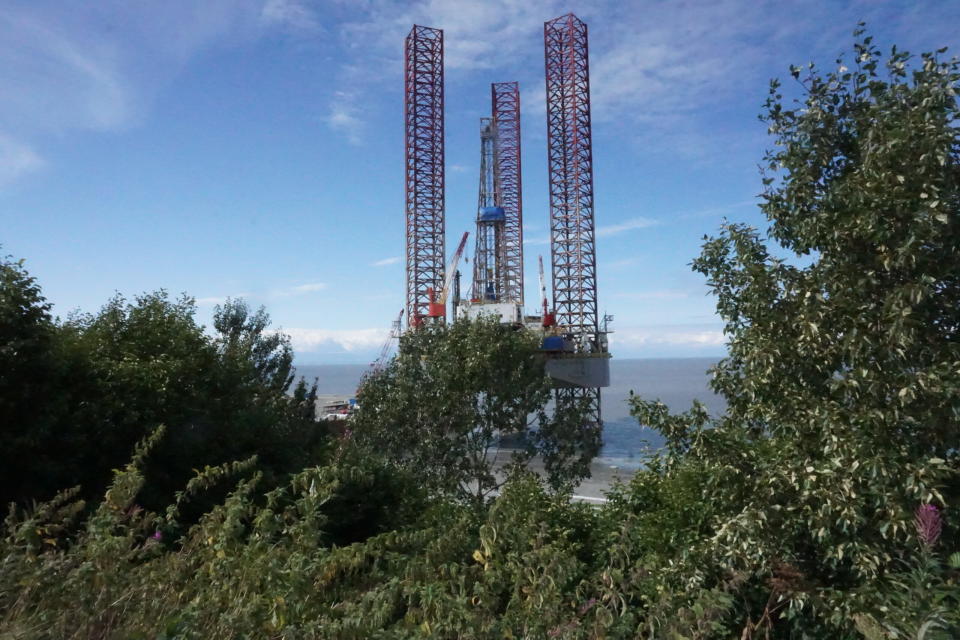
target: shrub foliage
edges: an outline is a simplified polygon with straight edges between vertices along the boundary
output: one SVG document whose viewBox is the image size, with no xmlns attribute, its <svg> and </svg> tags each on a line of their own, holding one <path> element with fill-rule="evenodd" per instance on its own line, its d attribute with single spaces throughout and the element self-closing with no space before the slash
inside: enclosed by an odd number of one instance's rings
<svg viewBox="0 0 960 640">
<path fill-rule="evenodd" d="M 831 72 L 792 68 L 801 96 L 792 104 L 774 82 L 764 113 L 776 146 L 766 157 L 762 208 L 771 223 L 768 239 L 746 226 L 728 223 L 692 264 L 712 286 L 729 341 L 728 354 L 713 370 L 713 388 L 727 399 L 727 413 L 710 417 L 699 403 L 677 415 L 655 400 L 630 399 L 639 423 L 662 431 L 667 443 L 627 485 L 617 485 L 600 508 L 576 503 L 518 467 L 506 483 L 492 473 L 487 454 L 497 434 L 524 431 L 549 394 L 529 339 L 491 323 L 469 323 L 408 336 L 395 361 L 365 384 L 355 433 L 317 450 L 317 464 L 285 476 L 304 449 L 305 386 L 289 400 L 289 346 L 266 330 L 266 318 L 232 302 L 219 312 L 213 340 L 192 323 L 192 304 L 157 294 L 131 304 L 115 299 L 97 316 L 55 323 L 35 283 L 18 263 L 3 263 L 0 294 L 0 403 L 7 442 L 36 457 L 35 477 L 42 496 L 47 465 L 73 461 L 49 434 L 62 431 L 85 457 L 102 441 L 118 450 L 139 440 L 132 462 L 115 472 L 100 502 L 87 507 L 75 488 L 31 508 L 12 506 L 0 542 L 0 636 L 19 638 L 744 638 L 960 638 L 960 551 L 957 547 L 960 455 L 960 136 L 957 128 L 960 63 L 927 53 L 916 59 L 894 48 L 886 60 L 860 31 L 853 59 Z M 176 448 L 208 464 L 174 494 L 149 491 L 151 483 L 175 482 L 160 475 Z M 550 450 L 590 452 L 594 435 L 552 428 L 543 416 L 520 461 L 549 433 L 559 434 Z M 206 449 L 237 431 L 265 444 Z M 86 407 L 64 368 L 84 366 Z M 573 456 L 557 477 L 577 478 L 585 458 Z M 31 484 L 11 482 L 20 498 Z M 272 463 L 246 457 L 256 450 Z"/>
</svg>

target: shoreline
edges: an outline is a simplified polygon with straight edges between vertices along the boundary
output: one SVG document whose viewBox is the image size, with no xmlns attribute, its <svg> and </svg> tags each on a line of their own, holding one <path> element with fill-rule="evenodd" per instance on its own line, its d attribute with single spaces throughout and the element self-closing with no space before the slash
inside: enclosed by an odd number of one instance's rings
<svg viewBox="0 0 960 640">
<path fill-rule="evenodd" d="M 613 485 L 618 480 L 623 483 L 628 483 L 639 469 L 623 467 L 611 464 L 602 460 L 595 459 L 590 464 L 591 476 L 581 481 L 573 491 L 573 499 L 586 502 L 597 503 L 606 502 L 605 494 Z M 526 468 L 542 477 L 544 476 L 544 469 L 542 461 L 535 457 L 529 461 Z M 510 451 L 502 448 L 501 453 L 508 453 Z"/>
<path fill-rule="evenodd" d="M 638 462 L 628 461 L 624 464 L 618 464 L 608 459 L 599 456 L 592 461 L 590 466 L 591 476 L 581 481 L 574 490 L 573 499 L 594 503 L 602 503 L 606 501 L 604 494 L 618 480 L 627 484 L 642 465 Z M 342 403 L 347 401 L 351 396 L 343 394 L 318 394 L 315 405 L 319 414 L 323 407 L 332 403 Z M 543 463 L 539 458 L 535 457 L 527 465 L 528 469 L 542 477 L 545 475 Z M 511 451 L 509 447 L 491 450 L 492 454 L 509 456 Z"/>
</svg>

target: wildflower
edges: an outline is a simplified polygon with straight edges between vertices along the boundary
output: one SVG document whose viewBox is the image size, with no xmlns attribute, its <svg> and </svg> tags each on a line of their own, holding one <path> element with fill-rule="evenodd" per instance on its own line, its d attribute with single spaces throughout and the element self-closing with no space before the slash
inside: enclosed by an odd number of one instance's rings
<svg viewBox="0 0 960 640">
<path fill-rule="evenodd" d="M 163 537 L 162 532 L 158 530 L 149 538 L 158 542 L 162 541 Z"/>
<path fill-rule="evenodd" d="M 931 504 L 926 504 L 918 507 L 915 516 L 915 524 L 917 531 L 918 538 L 923 546 L 928 549 L 932 548 L 937 542 L 941 534 L 942 528 L 942 522 L 940 513 L 937 507 Z"/>
</svg>

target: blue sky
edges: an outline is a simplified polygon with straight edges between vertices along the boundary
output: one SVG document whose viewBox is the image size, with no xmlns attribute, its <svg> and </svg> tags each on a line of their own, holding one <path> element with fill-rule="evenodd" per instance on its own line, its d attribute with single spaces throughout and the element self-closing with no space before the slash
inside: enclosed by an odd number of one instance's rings
<svg viewBox="0 0 960 640">
<path fill-rule="evenodd" d="M 895 43 L 916 53 L 944 46 L 960 51 L 960 2 L 753 1 L 627 2 L 520 0 L 393 2 L 384 0 L 4 1 L 0 7 L 0 242 L 3 253 L 24 259 L 58 313 L 97 310 L 116 290 L 128 296 L 160 288 L 196 296 L 201 321 L 208 323 L 215 304 L 232 295 L 266 306 L 276 324 L 292 335 L 300 363 L 365 362 L 372 358 L 403 302 L 403 206 L 402 51 L 404 36 L 414 22 L 446 31 L 447 247 L 473 226 L 479 163 L 478 119 L 489 113 L 489 83 L 516 80 L 521 83 L 527 299 L 535 300 L 537 254 L 548 254 L 542 22 L 572 10 L 590 25 L 590 41 L 600 308 L 615 316 L 614 357 L 718 355 L 724 350 L 721 326 L 703 282 L 688 266 L 706 234 L 714 234 L 723 218 L 765 225 L 756 208 L 757 166 L 769 142 L 758 116 L 771 77 L 789 78 L 788 65 L 814 61 L 826 69 L 851 48 L 855 23 L 864 19 L 883 50 Z"/>
</svg>

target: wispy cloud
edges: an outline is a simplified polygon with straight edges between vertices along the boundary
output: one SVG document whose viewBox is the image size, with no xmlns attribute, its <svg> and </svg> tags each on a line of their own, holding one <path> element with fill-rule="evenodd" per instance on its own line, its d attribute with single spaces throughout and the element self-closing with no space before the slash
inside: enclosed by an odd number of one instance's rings
<svg viewBox="0 0 960 640">
<path fill-rule="evenodd" d="M 374 262 L 370 264 L 370 266 L 379 267 L 391 265 L 400 262 L 400 257 L 389 257 Z"/>
<path fill-rule="evenodd" d="M 200 306 L 211 306 L 215 305 L 222 304 L 226 301 L 227 297 L 225 296 L 211 296 L 209 297 L 203 297 L 195 299 L 196 304 Z"/>
<path fill-rule="evenodd" d="M 325 283 L 318 282 L 314 283 L 307 283 L 286 288 L 281 289 L 274 291 L 274 295 L 280 297 L 296 296 L 319 291 L 326 289 L 328 285 Z"/>
<path fill-rule="evenodd" d="M 603 264 L 603 268 L 616 269 L 621 269 L 638 264 L 640 261 L 640 259 L 636 257 L 631 257 L 624 259 L 613 261 L 604 265 Z"/>
<path fill-rule="evenodd" d="M 134 126 L 148 114 L 155 96 L 200 52 L 212 46 L 235 46 L 280 29 L 319 27 L 313 12 L 300 0 L 206 0 L 196 3 L 164 2 L 128 2 L 124 0 L 99 0 L 93 3 L 38 3 L 31 0 L 7 0 L 0 12 L 0 134 L 6 138 L 0 150 L 0 179 L 8 182 L 36 167 L 43 152 L 38 140 L 75 131 L 116 131 Z"/>
<path fill-rule="evenodd" d="M 544 20 L 564 12 L 564 5 L 556 0 L 465 0 L 454 2 L 443 0 L 407 1 L 369 0 L 365 5 L 366 9 L 358 19 L 345 25 L 344 37 L 349 40 L 361 37 L 373 47 L 383 50 L 395 50 L 414 23 L 443 29 L 445 37 L 445 67 L 449 72 L 494 68 L 505 59 L 518 59 L 531 41 L 535 42 L 538 29 Z"/>
<path fill-rule="evenodd" d="M 622 223 L 597 227 L 595 231 L 596 237 L 608 237 L 617 235 L 634 230 L 650 227 L 659 224 L 658 221 L 646 218 L 633 218 Z M 526 235 L 523 241 L 524 245 L 546 245 L 550 243 L 550 235 Z"/>
<path fill-rule="evenodd" d="M 122 73 L 121 63 L 115 47 L 104 41 L 97 41 L 91 31 L 15 5 L 0 11 L 0 67 L 0 121 L 11 130 L 17 130 L 19 135 L 75 128 L 106 130 L 127 124 L 132 116 L 133 101 Z"/>
<path fill-rule="evenodd" d="M 246 292 L 239 293 L 227 296 L 212 296 L 196 298 L 195 301 L 198 306 L 207 306 L 222 305 L 229 299 L 233 299 L 233 300 L 250 297 L 251 294 Z"/>
<path fill-rule="evenodd" d="M 14 181 L 21 176 L 34 171 L 42 167 L 44 163 L 41 157 L 30 147 L 0 134 L 0 187 Z"/>
<path fill-rule="evenodd" d="M 275 288 L 266 292 L 261 291 L 257 293 L 243 292 L 230 295 L 209 296 L 201 297 L 195 299 L 196 303 L 201 306 L 211 306 L 225 303 L 228 299 L 251 298 L 263 299 L 267 298 L 283 298 L 299 296 L 322 291 L 328 288 L 328 284 L 321 282 L 314 282 L 291 286 Z"/>
<path fill-rule="evenodd" d="M 616 292 L 612 294 L 615 298 L 639 300 L 654 300 L 679 299 L 691 297 L 688 291 L 669 289 L 667 290 L 639 291 L 637 292 Z"/>
<path fill-rule="evenodd" d="M 726 214 L 744 207 L 757 205 L 757 199 L 744 200 L 726 205 L 682 213 L 676 216 L 677 219 L 687 219 L 708 218 Z"/>
<path fill-rule="evenodd" d="M 457 164 L 451 164 L 448 168 L 450 172 L 457 173 L 462 173 L 467 172 L 469 168 L 465 165 Z"/>
<path fill-rule="evenodd" d="M 783 60 L 781 74 L 786 74 L 786 65 L 814 58 L 832 60 L 839 43 L 848 43 L 853 26 L 861 19 L 903 33 L 920 35 L 937 45 L 956 42 L 954 20 L 931 21 L 927 11 L 906 11 L 896 3 L 825 0 L 808 0 L 802 13 L 794 12 L 787 3 L 722 0 L 688 3 L 617 3 L 583 0 L 573 10 L 590 25 L 592 117 L 644 142 L 644 146 L 698 158 L 714 157 L 735 147 L 762 145 L 763 134 L 754 123 L 724 125 L 708 115 L 739 106 L 744 94 L 763 96 L 769 76 L 769 59 Z M 542 22 L 571 10 L 570 4 L 552 0 L 365 0 L 340 32 L 345 45 L 363 41 L 350 62 L 351 79 L 373 91 L 399 77 L 401 62 L 397 52 L 412 23 L 444 29 L 447 77 L 463 76 L 481 70 L 503 71 L 521 82 L 523 113 L 542 117 L 543 98 Z M 542 127 L 527 128 L 525 135 L 542 137 Z M 355 72 L 357 68 L 367 68 L 367 76 Z M 951 9 L 941 9 L 942 14 L 957 13 Z"/>
<path fill-rule="evenodd" d="M 261 11 L 261 18 L 267 25 L 284 27 L 296 30 L 312 32 L 320 29 L 320 22 L 315 12 L 306 3 L 299 0 L 267 0 Z"/>
<path fill-rule="evenodd" d="M 626 232 L 649 227 L 659 224 L 657 220 L 641 217 L 637 217 L 618 224 L 602 226 L 597 227 L 596 232 L 596 237 L 608 237 L 618 235 Z"/>
<path fill-rule="evenodd" d="M 282 332 L 290 336 L 294 349 L 298 354 L 302 352 L 313 352 L 325 349 L 334 348 L 349 352 L 375 349 L 383 344 L 389 334 L 389 329 L 378 328 L 347 330 L 333 330 L 302 328 L 282 329 Z"/>
<path fill-rule="evenodd" d="M 360 108 L 357 103 L 356 94 L 336 90 L 328 106 L 328 112 L 325 118 L 325 122 L 332 130 L 345 136 L 352 145 L 360 145 L 363 140 L 363 136 L 366 130 L 366 124 L 360 116 Z"/>
<path fill-rule="evenodd" d="M 710 327 L 675 325 L 677 326 L 659 326 L 616 328 L 615 332 L 610 336 L 611 350 L 614 351 L 617 347 L 638 348 L 657 346 L 684 347 L 722 347 L 725 343 L 725 338 L 721 330 Z"/>
</svg>

